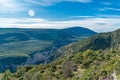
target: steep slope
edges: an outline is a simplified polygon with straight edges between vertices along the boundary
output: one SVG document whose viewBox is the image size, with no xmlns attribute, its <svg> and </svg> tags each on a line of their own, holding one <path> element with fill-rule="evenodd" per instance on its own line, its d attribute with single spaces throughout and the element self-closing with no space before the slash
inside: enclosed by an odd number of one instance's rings
<svg viewBox="0 0 120 80">
<path fill-rule="evenodd" d="M 27 29 L 9 28 L 1 28 L 0 31 L 0 63 L 1 63 L 0 67 L 0 71 L 4 71 L 8 68 L 14 71 L 15 69 L 13 70 L 12 67 L 17 67 L 19 65 L 32 64 L 36 64 L 43 63 L 52 52 L 58 48 L 64 45 L 74 42 L 84 39 L 88 37 L 96 34 L 96 32 L 90 30 L 85 28 L 79 27 L 72 27 L 74 28 L 58 29 Z M 79 32 L 82 30 L 85 32 L 83 33 Z M 77 29 L 78 31 L 76 31 Z M 88 33 L 85 33 L 86 32 Z"/>
<path fill-rule="evenodd" d="M 44 64 L 31 66 L 27 66 L 19 67 L 16 73 L 12 73 L 8 70 L 3 74 L 1 80 L 50 80 L 48 79 L 53 80 L 119 80 L 120 78 L 120 50 L 106 50 L 104 51 L 100 50 L 96 51 L 90 50 L 85 50 L 87 51 L 66 55 L 68 56 L 62 56 L 64 57 L 60 58 L 53 62 L 48 64 Z"/>
<path fill-rule="evenodd" d="M 96 35 L 89 38 L 85 40 L 81 41 L 71 44 L 65 46 L 60 48 L 59 51 L 67 53 L 68 52 L 72 52 L 70 53 L 75 52 L 84 51 L 88 49 L 97 50 L 102 49 L 103 50 L 113 48 L 117 49 L 115 48 L 119 49 L 120 47 L 120 29 L 117 30 L 112 32 L 102 33 Z"/>
</svg>

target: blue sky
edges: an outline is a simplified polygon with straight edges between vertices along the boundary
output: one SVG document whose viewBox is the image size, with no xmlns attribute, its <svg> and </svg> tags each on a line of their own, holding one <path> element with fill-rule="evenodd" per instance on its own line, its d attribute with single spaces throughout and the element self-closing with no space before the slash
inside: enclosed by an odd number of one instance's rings
<svg viewBox="0 0 120 80">
<path fill-rule="evenodd" d="M 27 28 L 60 28 L 58 29 L 75 26 L 80 26 L 92 29 L 93 30 L 98 32 L 102 32 L 111 31 L 120 28 L 120 0 L 0 0 L 0 27 L 8 27 Z"/>
</svg>

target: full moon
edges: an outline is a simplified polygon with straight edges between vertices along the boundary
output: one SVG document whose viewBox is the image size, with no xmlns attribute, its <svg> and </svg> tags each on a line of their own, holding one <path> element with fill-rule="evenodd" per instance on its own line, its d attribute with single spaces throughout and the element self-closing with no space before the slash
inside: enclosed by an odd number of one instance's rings
<svg viewBox="0 0 120 80">
<path fill-rule="evenodd" d="M 28 12 L 28 15 L 32 17 L 36 15 L 35 14 L 34 10 L 30 9 Z"/>
</svg>

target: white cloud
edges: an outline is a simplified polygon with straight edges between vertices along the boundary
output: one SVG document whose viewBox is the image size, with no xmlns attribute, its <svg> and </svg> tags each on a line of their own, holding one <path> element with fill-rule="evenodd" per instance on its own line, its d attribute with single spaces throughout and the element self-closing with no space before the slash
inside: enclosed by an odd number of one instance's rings
<svg viewBox="0 0 120 80">
<path fill-rule="evenodd" d="M 95 17 L 99 17 L 110 18 L 120 18 L 120 15 L 108 15 L 102 14 L 98 14 L 96 15 L 95 16 Z"/>
<path fill-rule="evenodd" d="M 105 8 L 101 8 L 98 10 L 103 11 L 109 10 L 116 11 L 120 11 L 120 8 L 115 8 L 107 7 L 103 7 Z"/>
<path fill-rule="evenodd" d="M 12 13 L 10 12 L 14 13 L 14 11 L 20 11 L 24 9 L 22 6 L 23 5 L 21 5 L 17 2 L 14 0 L 0 0 L 0 13 Z"/>
<path fill-rule="evenodd" d="M 43 28 L 47 29 L 50 28 L 55 28 L 60 29 L 70 27 L 77 26 L 86 27 L 84 28 L 89 28 L 95 31 L 100 32 L 112 31 L 116 29 L 120 28 L 120 17 L 118 18 L 100 18 L 90 17 L 92 18 L 88 18 L 77 20 L 73 20 L 57 21 L 50 21 L 43 19 L 31 18 L 33 19 L 29 18 L 0 18 L 0 27 L 3 28 Z"/>
<path fill-rule="evenodd" d="M 92 0 L 63 0 L 66 1 L 71 1 L 76 2 L 87 3 L 92 2 Z"/>
<path fill-rule="evenodd" d="M 101 4 L 106 5 L 112 5 L 114 3 L 108 2 L 101 2 Z"/>
<path fill-rule="evenodd" d="M 56 3 L 66 1 L 71 2 L 75 2 L 88 3 L 93 1 L 90 0 L 26 0 L 27 2 L 40 5 L 45 6 L 47 6 L 52 5 Z"/>
</svg>

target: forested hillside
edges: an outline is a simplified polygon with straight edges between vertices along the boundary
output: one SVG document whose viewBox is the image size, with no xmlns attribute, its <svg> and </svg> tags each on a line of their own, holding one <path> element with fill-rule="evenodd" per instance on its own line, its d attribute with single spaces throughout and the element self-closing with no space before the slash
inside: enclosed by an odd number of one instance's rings
<svg viewBox="0 0 120 80">
<path fill-rule="evenodd" d="M 31 64 L 36 64 L 45 63 L 45 61 L 53 51 L 58 49 L 60 47 L 67 44 L 78 41 L 82 40 L 90 36 L 97 34 L 97 33 L 93 31 L 86 28 L 78 27 L 71 27 L 73 28 L 57 29 L 31 29 L 13 28 L 1 28 L 0 31 L 0 72 L 4 72 L 6 69 L 10 69 L 11 71 L 15 71 L 17 66 L 22 65 Z M 46 62 L 48 62 L 47 60 Z"/>
<path fill-rule="evenodd" d="M 108 79 L 109 80 L 113 80 L 120 79 L 120 63 L 119 65 L 120 59 L 120 50 L 114 50 L 110 49 L 112 50 L 106 50 L 102 51 L 102 50 L 95 51 L 91 50 L 87 50 L 83 52 L 74 53 L 74 54 L 65 55 L 64 57 L 60 58 L 53 62 L 48 64 L 44 64 L 33 66 L 27 66 L 19 67 L 16 73 L 12 73 L 8 70 L 5 72 L 1 80 L 104 80 Z"/>
<path fill-rule="evenodd" d="M 58 56 L 59 54 L 59 58 L 52 62 L 47 64 L 42 64 L 34 66 L 28 65 L 19 67 L 16 73 L 12 73 L 8 70 L 3 74 L 2 79 L 3 80 L 17 80 L 15 79 L 22 80 L 119 80 L 120 78 L 120 45 L 120 30 L 116 30 L 116 31 L 105 33 L 101 33 L 91 37 L 83 41 L 82 41 L 67 45 L 59 49 L 60 51 L 59 53 L 55 52 Z"/>
</svg>

